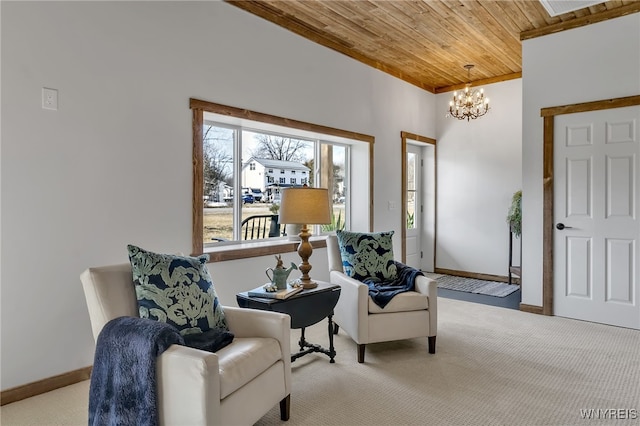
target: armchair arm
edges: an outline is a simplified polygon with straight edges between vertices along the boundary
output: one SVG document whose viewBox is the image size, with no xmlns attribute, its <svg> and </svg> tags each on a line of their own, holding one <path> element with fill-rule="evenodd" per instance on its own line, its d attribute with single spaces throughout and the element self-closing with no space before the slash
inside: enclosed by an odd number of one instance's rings
<svg viewBox="0 0 640 426">
<path fill-rule="evenodd" d="M 367 285 L 348 276 L 342 272 L 334 270 L 330 272 L 330 280 L 332 284 L 336 284 L 341 286 L 341 292 L 340 297 L 334 311 L 334 318 L 337 324 L 345 330 L 357 343 L 362 344 L 368 343 L 368 309 L 369 297 Z"/>
<path fill-rule="evenodd" d="M 232 331 L 236 337 L 272 337 L 288 345 L 290 338 L 290 319 L 289 315 L 276 312 L 242 308 L 227 306 L 223 306 L 224 312 L 230 331 Z M 286 346 L 288 352 L 290 350 L 289 346 Z"/>
<path fill-rule="evenodd" d="M 437 336 L 437 282 L 434 280 L 421 275 L 416 277 L 415 284 L 415 290 L 420 293 L 424 294 L 428 296 L 429 322 L 429 336 Z"/>
<path fill-rule="evenodd" d="M 159 416 L 160 424 L 220 424 L 220 384 L 218 358 L 217 354 L 179 345 L 172 345 L 158 357 L 156 368 Z"/>
<path fill-rule="evenodd" d="M 291 391 L 291 347 L 290 340 L 291 320 L 289 315 L 276 312 L 251 309 L 227 306 L 223 306 L 226 320 L 230 330 L 237 337 L 270 337 L 276 339 L 280 344 L 285 371 L 285 388 L 288 395 Z"/>
</svg>

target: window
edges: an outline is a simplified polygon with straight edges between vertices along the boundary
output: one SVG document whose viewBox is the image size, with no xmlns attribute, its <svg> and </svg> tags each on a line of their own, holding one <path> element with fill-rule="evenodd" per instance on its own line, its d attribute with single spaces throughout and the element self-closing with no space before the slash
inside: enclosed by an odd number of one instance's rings
<svg viewBox="0 0 640 426">
<path fill-rule="evenodd" d="M 307 169 L 311 172 L 315 165 L 324 162 L 333 163 L 334 158 L 320 156 L 320 146 L 329 143 L 313 139 L 273 132 L 256 127 L 231 126 L 223 122 L 212 121 L 217 118 L 212 116 L 210 120 L 205 120 L 203 125 L 204 173 L 205 178 L 204 195 L 208 200 L 216 199 L 226 201 L 222 203 L 207 203 L 203 226 L 203 246 L 235 241 L 276 238 L 286 236 L 285 227 L 278 223 L 277 212 L 281 189 L 298 185 L 299 181 L 295 176 L 296 172 Z M 268 165 L 277 161 L 284 173 L 276 186 L 258 171 L 256 164 Z M 324 169 L 313 170 L 313 174 L 319 177 L 326 173 L 333 173 L 340 181 L 344 180 L 345 163 L 344 158 L 339 158 L 339 164 L 332 164 Z M 347 215 L 342 204 L 335 207 L 343 223 Z M 242 196 L 236 201 L 233 196 L 235 192 Z M 342 195 L 336 192 L 334 199 Z M 241 173 L 234 173 L 240 167 Z M 334 179 L 320 179 L 328 182 Z M 275 152 L 278 158 L 273 158 Z"/>
<path fill-rule="evenodd" d="M 305 183 L 310 186 L 329 188 L 333 201 L 333 220 L 332 224 L 314 225 L 312 231 L 314 235 L 334 231 L 337 227 L 351 229 L 351 214 L 359 218 L 353 230 L 370 231 L 373 222 L 371 199 L 373 138 L 369 136 L 296 121 L 192 99 L 194 155 L 193 222 L 193 254 L 210 252 L 212 261 L 284 252 L 276 246 L 268 252 L 254 245 L 232 251 L 215 249 L 230 244 L 238 244 L 248 239 L 260 239 L 266 244 L 273 244 L 282 234 L 282 224 L 269 225 L 265 231 L 246 231 L 248 221 L 257 217 L 269 221 L 276 220 L 281 188 Z M 273 143 L 286 145 L 285 157 L 272 157 L 268 145 Z M 281 176 L 275 184 L 275 178 L 261 172 L 266 169 L 271 171 L 279 168 Z M 351 164 L 357 163 L 358 172 L 351 174 Z M 292 176 L 297 173 L 308 177 L 298 180 Z M 244 195 L 242 188 L 252 189 Z M 269 162 L 278 162 L 274 168 Z"/>
<path fill-rule="evenodd" d="M 273 173 L 273 169 L 268 169 L 268 173 Z"/>
</svg>

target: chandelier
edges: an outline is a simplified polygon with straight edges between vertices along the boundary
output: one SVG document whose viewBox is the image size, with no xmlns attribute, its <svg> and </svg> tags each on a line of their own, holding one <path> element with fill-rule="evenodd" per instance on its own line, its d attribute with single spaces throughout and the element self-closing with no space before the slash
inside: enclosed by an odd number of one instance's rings
<svg viewBox="0 0 640 426">
<path fill-rule="evenodd" d="M 466 119 L 468 121 L 471 119 L 475 119 L 484 115 L 489 111 L 489 98 L 485 98 L 483 89 L 477 90 L 478 89 L 471 90 L 470 72 L 474 65 L 469 64 L 464 66 L 468 73 L 468 81 L 463 93 L 462 91 L 459 95 L 457 91 L 454 91 L 452 100 L 449 104 L 449 115 L 460 120 Z"/>
</svg>

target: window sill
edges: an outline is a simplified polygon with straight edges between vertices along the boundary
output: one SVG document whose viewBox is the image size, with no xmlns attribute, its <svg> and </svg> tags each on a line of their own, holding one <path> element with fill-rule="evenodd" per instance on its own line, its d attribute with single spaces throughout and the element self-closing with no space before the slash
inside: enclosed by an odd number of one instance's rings
<svg viewBox="0 0 640 426">
<path fill-rule="evenodd" d="M 271 255 L 297 251 L 299 241 L 283 240 L 275 241 L 245 242 L 236 244 L 232 244 L 215 247 L 205 247 L 204 254 L 209 254 L 210 258 L 209 263 L 226 261 Z M 314 249 L 326 247 L 326 236 L 320 236 L 309 239 Z"/>
</svg>

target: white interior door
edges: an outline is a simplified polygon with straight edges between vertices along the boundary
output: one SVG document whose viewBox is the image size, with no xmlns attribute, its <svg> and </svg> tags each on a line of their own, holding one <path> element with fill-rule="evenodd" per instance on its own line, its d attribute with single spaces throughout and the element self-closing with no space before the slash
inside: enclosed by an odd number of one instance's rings
<svg viewBox="0 0 640 426">
<path fill-rule="evenodd" d="M 422 178 L 422 157 L 420 148 L 414 145 L 408 144 L 406 153 L 407 159 L 407 171 L 406 218 L 404 218 L 406 233 L 405 245 L 406 249 L 406 264 L 415 268 L 421 269 L 421 258 L 422 198 L 421 188 Z"/>
<path fill-rule="evenodd" d="M 555 117 L 554 144 L 554 217 L 556 227 L 554 238 L 554 315 L 631 328 L 640 329 L 640 309 L 639 305 L 640 277 L 638 246 L 640 235 L 638 191 L 640 187 L 638 125 L 640 121 L 640 106 L 562 115 Z"/>
</svg>

